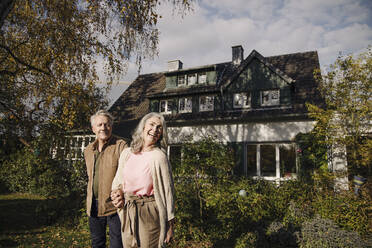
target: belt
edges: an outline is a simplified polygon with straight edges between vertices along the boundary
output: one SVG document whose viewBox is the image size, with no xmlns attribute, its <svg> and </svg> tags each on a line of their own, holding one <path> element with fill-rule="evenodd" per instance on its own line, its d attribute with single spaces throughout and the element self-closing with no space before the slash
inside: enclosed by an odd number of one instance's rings
<svg viewBox="0 0 372 248">
<path fill-rule="evenodd" d="M 140 244 L 137 226 L 138 226 L 138 210 L 137 206 L 139 205 L 143 207 L 144 203 L 155 201 L 154 195 L 150 196 L 141 196 L 143 197 L 133 195 L 129 195 L 125 194 L 124 199 L 125 197 L 125 203 L 123 208 L 124 210 L 124 219 L 123 223 L 126 223 L 126 219 L 127 217 L 129 222 L 130 234 L 135 237 L 134 238 L 132 242 L 132 246 L 140 246 Z M 123 232 L 124 230 L 124 226 L 126 225 L 123 225 Z"/>
</svg>

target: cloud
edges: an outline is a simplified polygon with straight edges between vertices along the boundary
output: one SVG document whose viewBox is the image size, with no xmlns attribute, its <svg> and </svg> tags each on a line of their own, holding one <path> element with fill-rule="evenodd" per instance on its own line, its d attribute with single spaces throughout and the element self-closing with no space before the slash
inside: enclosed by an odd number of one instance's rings
<svg viewBox="0 0 372 248">
<path fill-rule="evenodd" d="M 151 61 L 144 61 L 141 73 L 161 72 L 167 70 L 167 61 L 179 59 L 184 63 L 184 68 L 231 61 L 231 46 L 243 44 L 246 56 L 254 49 L 266 56 L 271 56 L 313 50 L 317 50 L 321 65 L 327 65 L 334 62 L 340 52 L 348 54 L 358 52 L 372 44 L 372 4 L 362 0 L 273 0 L 201 0 L 195 3 L 194 11 L 182 18 L 176 13 L 172 16 L 172 6 L 162 3 L 160 11 L 163 17 L 160 21 L 158 26 L 160 31 L 159 50 L 159 57 Z M 130 63 L 127 74 L 121 79 L 125 81 L 133 81 L 137 74 L 137 68 Z"/>
</svg>

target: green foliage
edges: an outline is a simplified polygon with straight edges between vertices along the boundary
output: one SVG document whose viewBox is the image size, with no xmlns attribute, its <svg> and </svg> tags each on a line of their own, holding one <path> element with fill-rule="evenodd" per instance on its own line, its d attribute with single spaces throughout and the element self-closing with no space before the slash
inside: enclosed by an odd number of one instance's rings
<svg viewBox="0 0 372 248">
<path fill-rule="evenodd" d="M 182 148 L 182 159 L 178 160 L 178 164 L 173 164 L 174 168 L 176 195 L 176 200 L 177 222 L 182 228 L 176 231 L 175 235 L 181 240 L 179 245 L 184 245 L 191 240 L 197 240 L 208 244 L 210 241 L 205 232 L 214 232 L 213 227 L 206 224 L 215 221 L 215 217 L 212 212 L 208 212 L 207 207 L 208 190 L 212 187 L 220 187 L 226 183 L 231 175 L 234 164 L 231 149 L 226 145 L 217 141 L 212 137 L 208 137 L 196 143 L 186 143 Z M 192 140 L 189 136 L 187 140 Z M 208 230 L 203 229 L 208 226 Z"/>
<path fill-rule="evenodd" d="M 331 147 L 335 150 L 344 151 L 345 147 L 347 151 L 348 166 L 349 173 L 353 175 L 360 173 L 364 175 L 371 174 L 372 168 L 372 152 L 371 154 L 372 143 L 371 139 L 366 136 L 370 131 L 372 127 L 372 77 L 372 51 L 370 46 L 367 50 L 356 57 L 350 56 L 340 56 L 325 75 L 321 76 L 317 71 L 315 74 L 319 83 L 319 89 L 325 101 L 325 107 L 316 106 L 311 104 L 307 105 L 310 116 L 316 120 L 317 124 L 314 131 L 317 136 L 323 138 L 317 140 L 323 143 L 327 147 Z M 332 156 L 327 158 L 332 161 Z"/>
<path fill-rule="evenodd" d="M 268 241 L 270 245 L 270 247 L 297 247 L 298 237 L 299 236 L 297 230 L 291 227 L 290 225 L 289 227 L 279 222 L 272 222 L 267 229 L 266 233 Z"/>
<path fill-rule="evenodd" d="M 158 4 L 168 3 L 182 15 L 189 11 L 193 0 L 147 0 L 137 1 L 115 0 L 71 0 L 67 1 L 51 0 L 8 0 L 9 5 L 2 4 L 0 31 L 0 134 L 6 133 L 7 137 L 15 136 L 29 143 L 41 132 L 46 129 L 54 131 L 80 129 L 88 126 L 89 115 L 107 106 L 106 95 L 113 82 L 118 81 L 126 71 L 129 60 L 136 61 L 139 69 L 143 59 L 150 59 L 157 55 L 158 35 L 157 22 L 161 17 L 158 13 Z"/>
<path fill-rule="evenodd" d="M 327 162 L 327 152 L 328 150 L 327 145 L 322 142 L 325 138 L 325 137 L 313 131 L 307 133 L 300 133 L 296 135 L 296 143 L 298 144 L 299 148 L 298 152 L 299 156 L 300 170 L 300 179 L 309 182 L 313 181 L 312 180 L 311 176 L 318 168 L 323 168 L 328 166 Z M 316 125 L 315 129 L 318 127 Z"/>
<path fill-rule="evenodd" d="M 366 235 L 372 231 L 369 228 L 369 219 L 368 214 L 371 201 L 370 197 L 366 199 L 362 198 L 357 198 L 351 193 L 345 193 L 341 195 L 337 195 L 331 191 L 324 191 L 314 196 L 312 204 L 313 208 L 320 217 L 332 220 L 333 221 L 344 229 L 349 230 L 355 231 L 362 235 Z"/>
<path fill-rule="evenodd" d="M 62 167 L 57 161 L 51 160 L 44 160 L 37 156 L 33 153 L 25 149 L 11 155 L 10 159 L 4 162 L 1 167 L 1 180 L 4 182 L 11 192 L 15 192 L 32 193 L 47 196 L 51 196 L 64 195 L 68 189 L 66 184 L 67 180 Z"/>
<path fill-rule="evenodd" d="M 235 248 L 254 248 L 258 246 L 256 246 L 258 233 L 256 232 L 248 232 L 246 233 L 245 233 L 238 238 L 234 247 Z"/>
<path fill-rule="evenodd" d="M 30 193 L 37 194 L 48 197 L 65 197 L 75 192 L 78 192 L 83 195 L 85 194 L 86 180 L 87 182 L 85 166 L 83 161 L 78 161 L 74 162 L 61 159 L 59 160 L 50 158 L 48 144 L 41 140 L 34 146 L 39 148 L 36 150 L 31 150 L 27 148 L 22 149 L 17 152 L 10 155 L 7 160 L 2 163 L 0 169 L 0 180 L 7 188 L 11 192 Z"/>
<path fill-rule="evenodd" d="M 230 160 L 232 155 L 229 147 L 209 138 L 195 144 L 186 144 L 182 149 L 182 158 L 175 167 L 176 211 L 175 247 L 298 247 L 300 243 L 306 247 L 313 247 L 306 235 L 301 240 L 302 230 L 307 230 L 303 223 L 312 223 L 315 215 L 332 220 L 338 228 L 333 234 L 340 237 L 339 230 L 346 235 L 356 235 L 354 240 L 362 240 L 359 235 L 365 237 L 372 233 L 368 228 L 368 215 L 370 198 L 362 196 L 358 198 L 351 194 L 335 194 L 329 183 L 334 177 L 324 167 L 324 159 L 319 160 L 317 172 L 307 182 L 300 180 L 294 180 L 283 182 L 279 185 L 267 181 L 242 178 L 236 178 L 230 174 L 231 168 Z M 215 154 L 224 154 L 216 160 L 220 163 L 216 170 L 212 169 Z M 324 151 L 324 147 L 312 145 L 311 148 L 317 147 L 321 155 Z M 239 195 L 240 190 L 245 190 L 246 196 Z M 311 162 L 318 161 L 314 158 L 310 158 Z M 214 151 L 208 151 L 212 147 Z M 311 143 L 309 138 L 307 144 Z"/>
<path fill-rule="evenodd" d="M 302 237 L 299 247 L 304 248 L 354 248 L 360 248 L 367 247 L 367 242 L 361 239 L 357 233 L 343 230 L 338 227 L 333 221 L 317 217 L 303 224 L 301 233 Z"/>
</svg>

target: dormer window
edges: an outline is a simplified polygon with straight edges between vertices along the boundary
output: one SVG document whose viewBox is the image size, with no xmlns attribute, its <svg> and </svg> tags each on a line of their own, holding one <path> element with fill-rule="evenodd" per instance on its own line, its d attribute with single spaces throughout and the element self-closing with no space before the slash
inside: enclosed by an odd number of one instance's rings
<svg viewBox="0 0 372 248">
<path fill-rule="evenodd" d="M 209 111 L 213 111 L 214 109 L 214 96 L 200 96 L 199 101 L 199 110 L 200 112 Z"/>
<path fill-rule="evenodd" d="M 179 112 L 182 113 L 191 113 L 192 111 L 192 98 L 190 97 L 186 97 L 184 98 L 180 98 L 179 101 Z"/>
<path fill-rule="evenodd" d="M 187 81 L 188 85 L 192 85 L 196 84 L 197 80 L 197 74 L 193 73 L 195 74 L 189 74 L 187 77 Z"/>
<path fill-rule="evenodd" d="M 250 93 L 246 92 L 242 93 L 235 93 L 233 97 L 233 107 L 236 108 L 250 108 L 251 106 L 251 98 Z"/>
<path fill-rule="evenodd" d="M 198 83 L 201 84 L 205 84 L 207 80 L 207 77 L 206 72 L 200 72 L 202 73 L 198 73 Z"/>
<path fill-rule="evenodd" d="M 280 94 L 279 89 L 275 89 L 277 90 L 270 90 L 262 91 L 260 92 L 261 96 L 261 106 L 272 106 L 279 105 L 280 103 Z"/>
<path fill-rule="evenodd" d="M 177 80 L 177 85 L 180 86 L 186 85 L 186 82 L 185 77 L 187 76 L 183 75 L 178 75 Z"/>
<path fill-rule="evenodd" d="M 160 101 L 159 112 L 165 114 L 170 114 L 172 111 L 172 102 L 168 100 L 162 100 Z"/>
</svg>

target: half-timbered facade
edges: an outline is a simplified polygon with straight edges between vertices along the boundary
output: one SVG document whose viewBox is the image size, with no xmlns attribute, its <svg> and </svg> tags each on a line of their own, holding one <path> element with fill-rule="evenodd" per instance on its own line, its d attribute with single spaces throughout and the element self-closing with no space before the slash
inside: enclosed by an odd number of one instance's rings
<svg viewBox="0 0 372 248">
<path fill-rule="evenodd" d="M 178 154 L 185 137 L 192 135 L 194 142 L 208 135 L 215 136 L 220 140 L 231 145 L 234 149 L 236 161 L 235 173 L 240 175 L 257 176 L 270 180 L 280 180 L 296 177 L 299 169 L 297 159 L 298 154 L 295 140 L 296 134 L 309 132 L 314 127 L 314 121 L 309 118 L 305 104 L 309 102 L 318 104 L 322 102 L 317 90 L 317 86 L 314 76 L 315 69 L 319 69 L 318 53 L 314 51 L 266 57 L 254 50 L 245 58 L 242 46 L 233 46 L 232 51 L 232 61 L 184 69 L 181 61 L 177 60 L 168 62 L 168 71 L 156 73 L 140 75 L 113 105 L 110 110 L 117 119 L 114 130 L 117 135 L 128 138 L 139 119 L 149 112 L 159 112 L 163 114 L 167 122 L 170 146 L 169 150 L 171 154 Z"/>
</svg>

